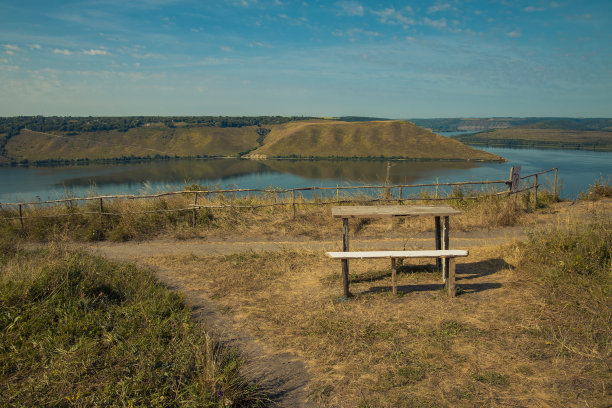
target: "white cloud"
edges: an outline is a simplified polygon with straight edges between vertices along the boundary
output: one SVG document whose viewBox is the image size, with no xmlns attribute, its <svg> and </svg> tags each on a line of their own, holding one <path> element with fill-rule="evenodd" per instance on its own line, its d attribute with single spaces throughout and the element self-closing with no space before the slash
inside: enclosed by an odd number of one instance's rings
<svg viewBox="0 0 612 408">
<path fill-rule="evenodd" d="M 436 20 L 432 20 L 428 18 L 425 18 L 424 22 L 425 24 L 438 29 L 442 29 L 447 27 L 447 22 L 445 18 L 443 18 Z"/>
<path fill-rule="evenodd" d="M 9 60 L 5 58 L 0 58 L 0 63 L 7 64 L 8 64 Z"/>
<path fill-rule="evenodd" d="M 522 34 L 520 30 L 514 30 L 514 31 L 506 33 L 507 36 L 513 38 L 517 38 L 521 37 Z"/>
<path fill-rule="evenodd" d="M 416 22 L 411 18 L 404 16 L 401 12 L 396 10 L 393 8 L 387 8 L 379 11 L 372 11 L 372 13 L 378 16 L 381 23 L 396 24 L 412 25 Z"/>
<path fill-rule="evenodd" d="M 431 14 L 434 13 L 447 10 L 451 8 L 451 5 L 448 3 L 439 3 L 435 5 L 429 7 L 427 12 Z"/>
<path fill-rule="evenodd" d="M 369 31 L 359 28 L 348 29 L 343 31 L 339 30 L 333 32 L 332 35 L 339 37 L 347 37 L 351 41 L 356 41 L 360 35 L 370 37 L 381 37 L 383 34 L 373 31 Z"/>
<path fill-rule="evenodd" d="M 233 49 L 231 47 L 227 46 L 221 46 L 220 49 L 225 52 L 229 52 L 227 53 L 233 52 Z"/>
<path fill-rule="evenodd" d="M 524 8 L 523 7 L 522 11 L 527 12 L 538 12 L 546 10 L 542 7 L 529 6 Z"/>
<path fill-rule="evenodd" d="M 54 55 L 55 54 L 59 54 L 66 55 L 68 56 L 72 54 L 72 52 L 68 50 L 64 49 L 57 49 L 57 48 L 53 50 Z"/>
<path fill-rule="evenodd" d="M 42 48 L 41 45 L 37 44 L 32 44 L 28 46 L 32 49 L 40 50 Z"/>
<path fill-rule="evenodd" d="M 250 47 L 257 47 L 270 48 L 274 48 L 271 44 L 262 42 L 261 41 L 257 41 L 249 44 Z"/>
<path fill-rule="evenodd" d="M 15 55 L 15 51 L 18 51 L 20 48 L 18 46 L 10 44 L 6 44 L 5 46 L 4 44 L 5 52 L 6 54 L 11 55 Z"/>
<path fill-rule="evenodd" d="M 351 16 L 363 16 L 364 12 L 364 7 L 359 3 L 351 1 L 347 1 L 339 3 L 339 5 L 342 9 L 342 14 L 345 14 Z"/>
<path fill-rule="evenodd" d="M 92 49 L 88 50 L 83 50 L 83 54 L 93 56 L 98 55 L 110 55 L 110 53 L 108 51 L 100 49 Z"/>
<path fill-rule="evenodd" d="M 19 66 L 15 65 L 0 65 L 0 70 L 4 71 L 13 72 L 19 71 Z"/>
<path fill-rule="evenodd" d="M 155 53 L 151 53 L 141 54 L 134 53 L 130 55 L 132 56 L 132 57 L 140 59 L 160 59 L 165 60 L 166 58 L 164 55 Z"/>
</svg>

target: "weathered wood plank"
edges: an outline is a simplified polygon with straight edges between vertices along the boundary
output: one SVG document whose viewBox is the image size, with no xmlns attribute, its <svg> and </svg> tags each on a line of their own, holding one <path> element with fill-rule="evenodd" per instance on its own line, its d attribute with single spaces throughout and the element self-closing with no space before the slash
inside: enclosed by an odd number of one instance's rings
<svg viewBox="0 0 612 408">
<path fill-rule="evenodd" d="M 332 216 L 338 218 L 379 218 L 403 216 L 447 216 L 460 214 L 461 212 L 449 206 L 397 206 L 350 206 L 332 207 Z"/>
<path fill-rule="evenodd" d="M 345 252 L 326 252 L 327 256 L 334 259 L 357 259 L 380 258 L 436 258 L 438 257 L 442 258 L 465 257 L 469 255 L 469 251 L 465 250 L 418 250 L 416 251 L 367 251 Z"/>
</svg>

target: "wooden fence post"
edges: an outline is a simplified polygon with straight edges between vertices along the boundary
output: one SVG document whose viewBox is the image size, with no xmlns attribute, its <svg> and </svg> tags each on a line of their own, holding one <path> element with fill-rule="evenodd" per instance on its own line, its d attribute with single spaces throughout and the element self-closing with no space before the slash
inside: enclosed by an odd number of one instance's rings
<svg viewBox="0 0 612 408">
<path fill-rule="evenodd" d="M 534 183 L 534 210 L 537 210 L 538 205 L 537 200 L 538 180 L 538 176 L 539 175 L 535 174 Z"/>
<path fill-rule="evenodd" d="M 557 189 L 557 184 L 558 168 L 555 168 L 554 171 L 555 171 L 554 180 L 554 200 L 556 201 L 558 200 Z"/>
<path fill-rule="evenodd" d="M 100 198 L 99 201 L 99 211 L 100 215 L 99 217 L 99 221 L 102 222 L 103 218 L 103 214 L 104 210 L 103 205 L 103 198 Z"/>
<path fill-rule="evenodd" d="M 24 230 L 24 224 L 23 219 L 22 206 L 23 205 L 19 204 L 19 215 L 20 219 L 21 229 Z"/>
<path fill-rule="evenodd" d="M 196 227 L 197 217 L 197 209 L 196 209 L 198 197 L 198 193 L 196 192 L 195 191 L 194 196 L 193 210 L 192 219 L 192 228 L 194 228 Z"/>
<path fill-rule="evenodd" d="M 402 188 L 400 185 L 398 193 L 398 204 L 401 205 L 402 203 Z"/>
<path fill-rule="evenodd" d="M 296 206 L 295 193 L 295 189 L 292 189 L 292 200 L 293 216 L 295 219 L 296 215 Z"/>
</svg>

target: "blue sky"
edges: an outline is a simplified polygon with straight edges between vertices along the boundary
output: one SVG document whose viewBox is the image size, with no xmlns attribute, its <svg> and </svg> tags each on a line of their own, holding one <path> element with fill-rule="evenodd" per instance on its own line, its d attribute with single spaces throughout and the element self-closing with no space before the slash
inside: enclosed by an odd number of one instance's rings
<svg viewBox="0 0 612 408">
<path fill-rule="evenodd" d="M 86 0 L 60 1 L 0 0 L 0 116 L 27 115 L 282 115 L 328 116 L 357 115 L 399 118 L 521 116 L 612 117 L 612 1 L 540 0 L 339 1 L 241 0 L 216 1 L 176 0 Z"/>
</svg>

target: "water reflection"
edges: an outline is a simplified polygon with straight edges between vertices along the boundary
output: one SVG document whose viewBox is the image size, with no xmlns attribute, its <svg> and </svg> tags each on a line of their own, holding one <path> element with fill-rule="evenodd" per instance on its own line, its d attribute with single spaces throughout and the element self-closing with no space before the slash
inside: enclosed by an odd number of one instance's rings
<svg viewBox="0 0 612 408">
<path fill-rule="evenodd" d="M 76 187 L 88 187 L 93 184 L 100 186 L 111 184 L 117 185 L 121 184 L 150 183 L 174 184 L 180 182 L 187 184 L 197 183 L 202 185 L 217 184 L 224 184 L 227 180 L 255 174 L 261 175 L 272 173 L 295 175 L 301 178 L 313 180 L 327 180 L 336 183 L 384 183 L 387 178 L 387 162 L 383 161 L 270 160 L 262 161 L 234 159 L 218 159 L 214 160 L 186 160 L 132 164 L 117 166 L 113 173 L 91 174 L 63 179 L 57 186 Z M 454 170 L 464 170 L 476 167 L 475 163 L 463 162 L 431 162 L 395 161 L 389 165 L 389 182 L 394 183 L 411 183 L 435 172 L 443 173 Z"/>
</svg>

